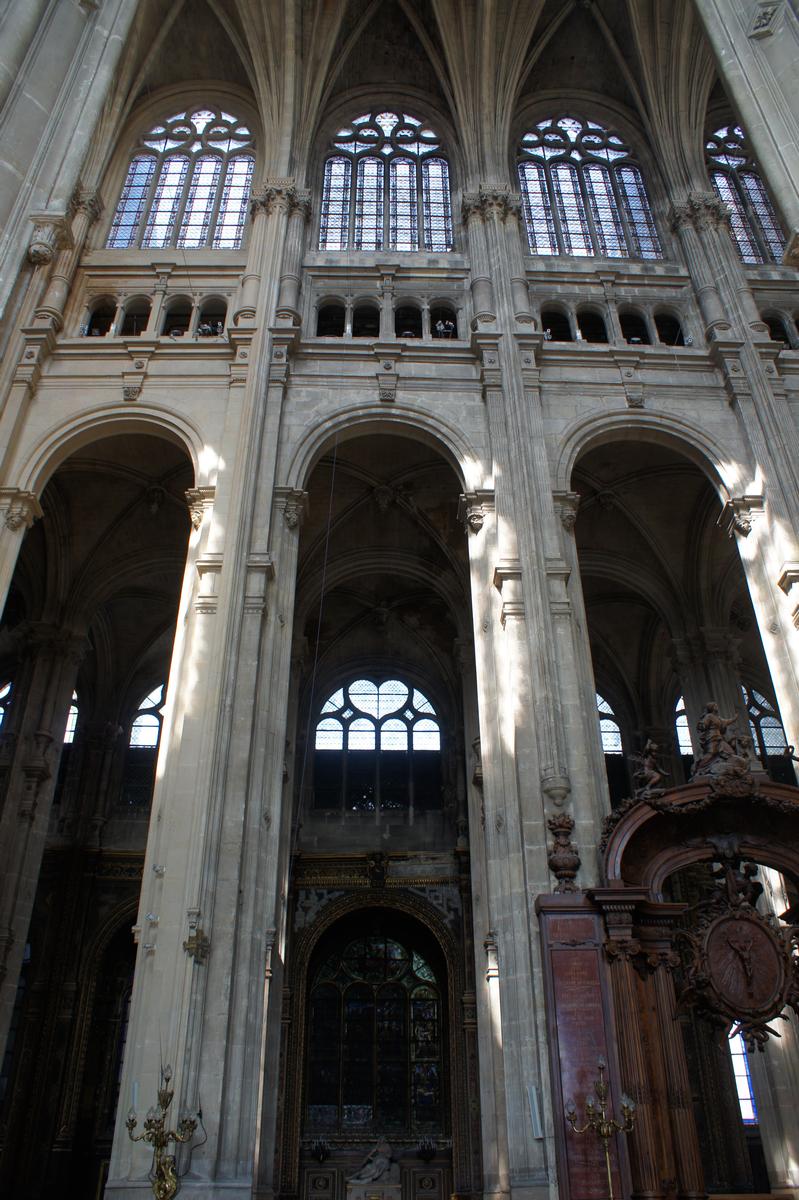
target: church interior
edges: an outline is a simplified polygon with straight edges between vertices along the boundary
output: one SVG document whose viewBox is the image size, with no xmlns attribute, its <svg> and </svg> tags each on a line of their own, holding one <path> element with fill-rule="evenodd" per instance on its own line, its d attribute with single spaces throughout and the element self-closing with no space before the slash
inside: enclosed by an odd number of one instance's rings
<svg viewBox="0 0 799 1200">
<path fill-rule="evenodd" d="M 799 1199 L 799 119 L 798 0 L 0 0 L 0 1194 L 31 1200 L 223 1200 L 701 1200 L 706 1196 Z"/>
</svg>

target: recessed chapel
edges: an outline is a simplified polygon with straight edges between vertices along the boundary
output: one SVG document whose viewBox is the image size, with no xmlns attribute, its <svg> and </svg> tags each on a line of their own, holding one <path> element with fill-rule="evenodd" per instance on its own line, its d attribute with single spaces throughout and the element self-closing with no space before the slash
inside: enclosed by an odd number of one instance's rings
<svg viewBox="0 0 799 1200">
<path fill-rule="evenodd" d="M 799 4 L 788 0 L 5 0 L 0 9 L 0 1195 L 35 1200 L 702 1200 L 708 1196 L 799 1196 Z"/>
</svg>

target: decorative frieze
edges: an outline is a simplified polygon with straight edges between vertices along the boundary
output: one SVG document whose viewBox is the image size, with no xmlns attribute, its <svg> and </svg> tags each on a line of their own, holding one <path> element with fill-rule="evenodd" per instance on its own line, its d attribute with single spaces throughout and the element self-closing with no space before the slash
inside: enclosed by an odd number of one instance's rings
<svg viewBox="0 0 799 1200">
<path fill-rule="evenodd" d="M 34 521 L 43 515 L 38 499 L 34 493 L 20 489 L 19 488 L 0 488 L 0 512 L 6 528 L 13 532 L 30 527 Z"/>
</svg>

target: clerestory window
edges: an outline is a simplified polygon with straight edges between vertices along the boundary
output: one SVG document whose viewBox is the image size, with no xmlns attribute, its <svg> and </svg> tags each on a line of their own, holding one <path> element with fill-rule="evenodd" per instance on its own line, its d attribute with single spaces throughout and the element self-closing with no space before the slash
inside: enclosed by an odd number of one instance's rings
<svg viewBox="0 0 799 1200">
<path fill-rule="evenodd" d="M 313 809 L 371 813 L 409 810 L 416 813 L 441 808 L 441 733 L 433 705 L 418 689 L 396 678 L 379 682 L 360 677 L 334 692 L 322 707 L 315 732 Z"/>
<path fill-rule="evenodd" d="M 762 180 L 754 163 L 744 131 L 740 126 L 725 126 L 715 131 L 706 142 L 707 161 L 711 182 L 718 196 L 729 208 L 731 232 L 743 263 L 754 265 L 766 262 L 782 262 L 785 238 Z"/>
<path fill-rule="evenodd" d="M 73 691 L 63 739 L 64 744 L 72 744 L 74 741 L 79 714 L 78 701 L 77 693 Z"/>
<path fill-rule="evenodd" d="M 236 117 L 215 107 L 208 106 L 196 109 L 188 109 L 167 118 L 143 135 L 130 164 L 108 237 L 108 248 L 160 248 L 164 247 L 234 249 L 241 247 L 254 166 L 253 137 L 248 127 Z"/>
<path fill-rule="evenodd" d="M 448 161 L 441 153 L 440 137 L 427 125 L 407 113 L 375 111 L 359 116 L 336 133 L 331 152 L 324 167 L 319 246 L 320 250 L 355 250 L 445 251 L 452 250 L 452 220 Z"/>
<path fill-rule="evenodd" d="M 521 138 L 518 170 L 530 250 L 537 254 L 660 259 L 663 255 L 642 172 L 634 160 L 632 152 L 619 135 L 598 123 L 569 115 L 543 120 Z"/>
</svg>

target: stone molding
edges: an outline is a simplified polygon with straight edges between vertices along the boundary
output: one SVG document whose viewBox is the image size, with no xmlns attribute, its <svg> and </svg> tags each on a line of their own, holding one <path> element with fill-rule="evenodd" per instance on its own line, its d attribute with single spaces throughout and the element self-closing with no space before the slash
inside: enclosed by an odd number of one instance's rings
<svg viewBox="0 0 799 1200">
<path fill-rule="evenodd" d="M 16 488 L 0 488 L 0 511 L 6 528 L 13 532 L 30 527 L 36 519 L 41 518 L 43 514 L 38 499 L 34 493 Z"/>
</svg>

